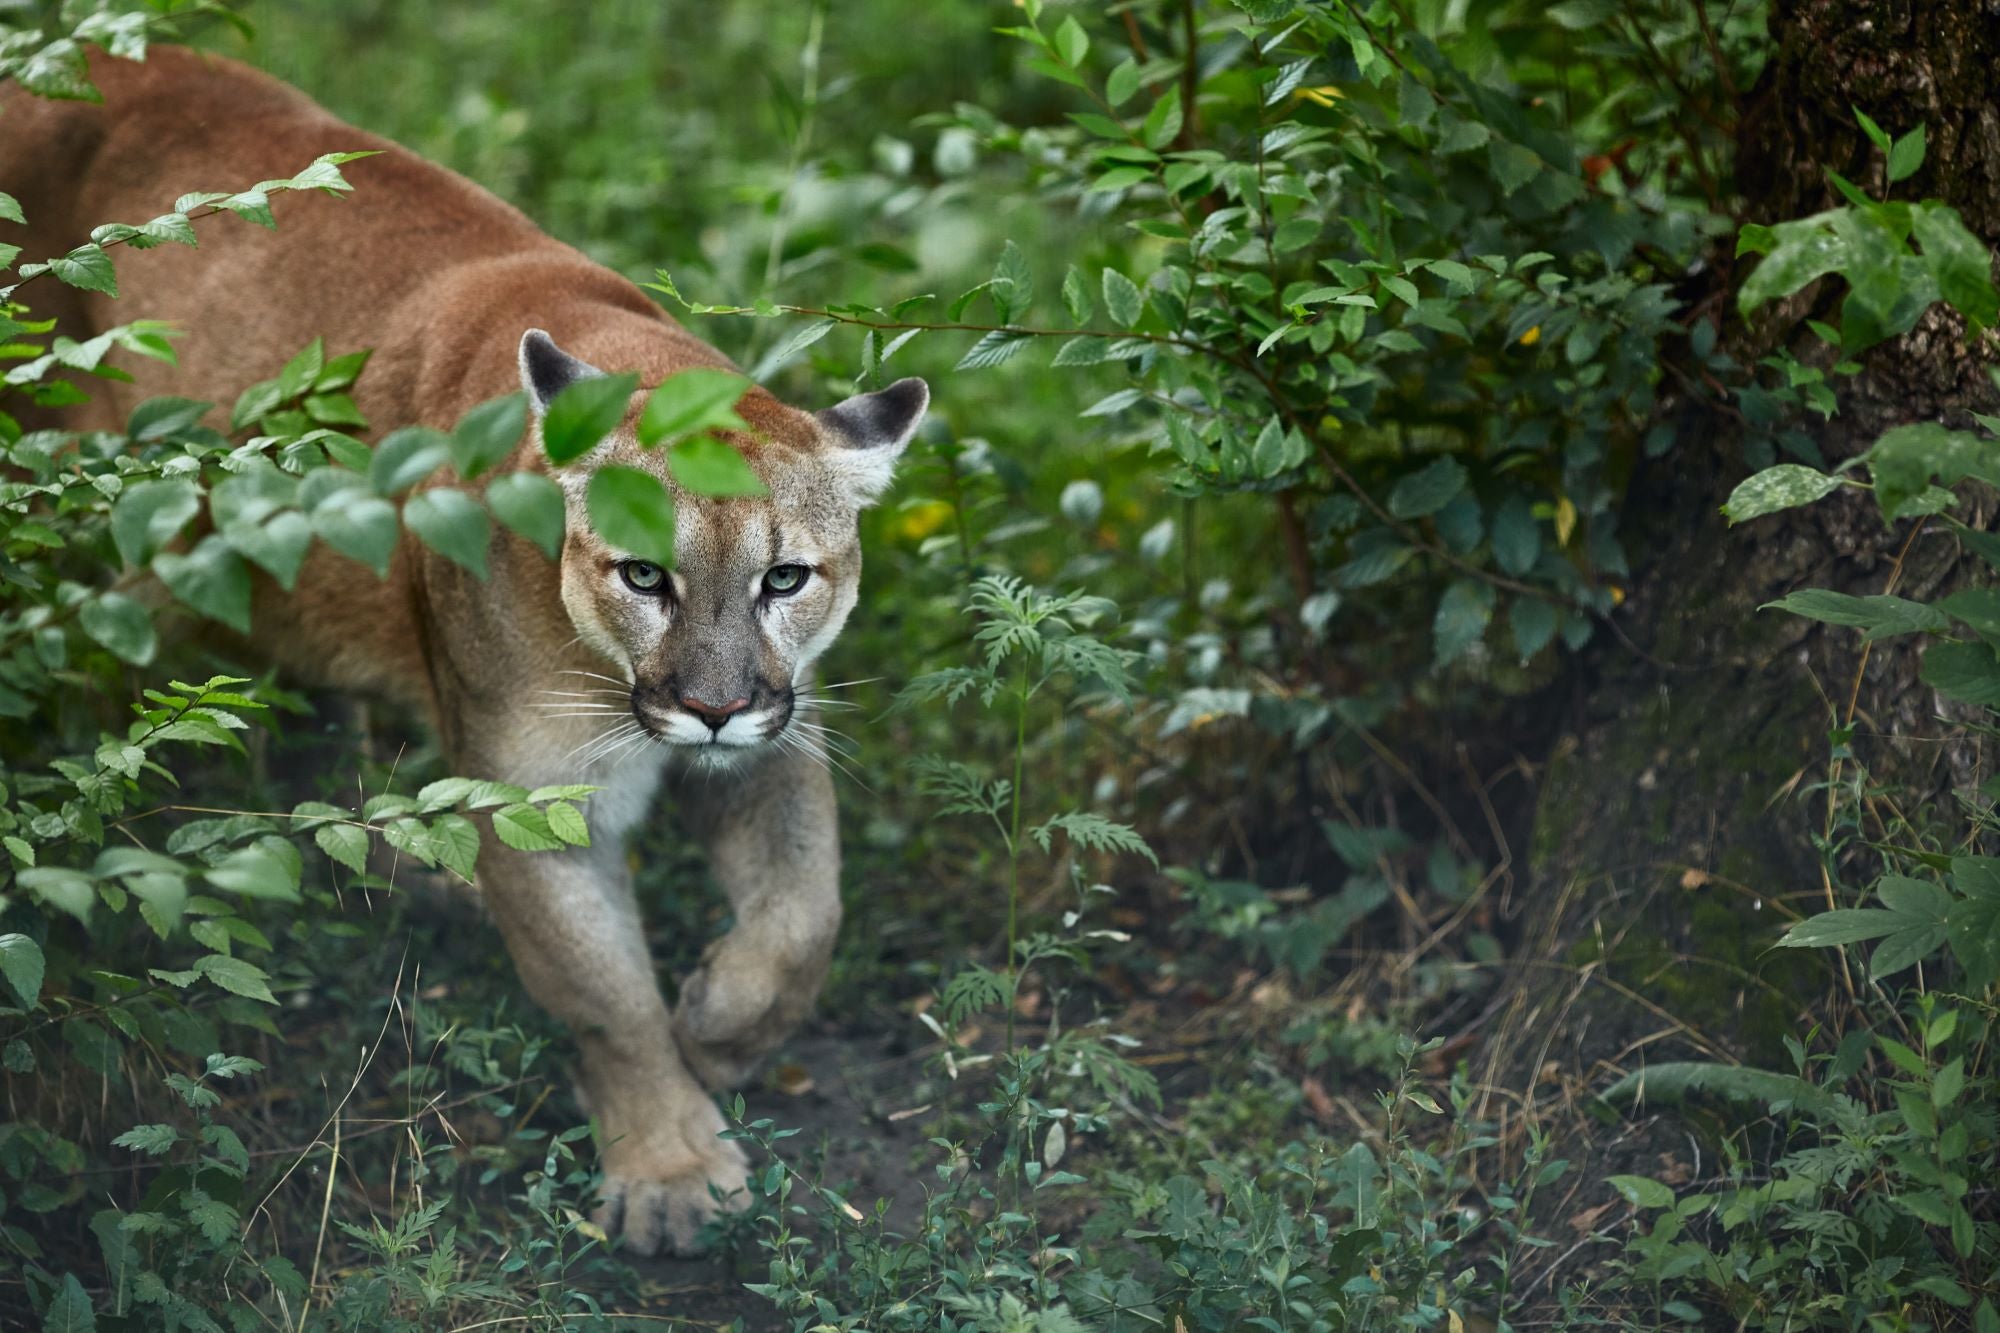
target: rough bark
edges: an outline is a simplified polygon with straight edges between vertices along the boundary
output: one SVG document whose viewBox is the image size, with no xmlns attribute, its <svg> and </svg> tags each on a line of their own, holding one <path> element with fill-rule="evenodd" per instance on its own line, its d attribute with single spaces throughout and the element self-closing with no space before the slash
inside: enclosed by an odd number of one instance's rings
<svg viewBox="0 0 2000 1333">
<path fill-rule="evenodd" d="M 1857 757 L 1872 770 L 1932 796 L 1966 781 L 1976 754 L 1932 741 L 1940 700 L 1917 681 L 1920 646 L 1914 637 L 1879 644 L 1863 659 L 1852 631 L 1818 632 L 1805 621 L 1756 608 L 1801 586 L 1881 593 L 1893 577 L 1900 593 L 1918 598 L 1967 576 L 1944 529 L 1887 528 L 1866 498 L 1842 499 L 1728 529 L 1717 509 L 1745 472 L 1725 418 L 1679 404 L 1680 446 L 1634 484 L 1626 528 L 1643 557 L 1622 620 L 1637 647 L 1605 641 L 1574 682 L 1573 723 L 1551 747 L 1529 839 L 1532 897 L 1517 955 L 1526 960 L 1494 1014 L 1482 1055 L 1488 1080 L 1541 1102 L 1602 1084 L 1610 1069 L 1685 1057 L 1783 1061 L 1777 1038 L 1804 1031 L 1820 998 L 1834 993 L 1823 957 L 1768 949 L 1784 920 L 1828 906 L 1810 831 L 1824 818 L 1829 728 L 1854 706 Z M 1857 105 L 1893 132 L 1928 125 L 1930 157 L 1898 197 L 1946 199 L 1989 244 L 2000 238 L 2000 0 L 1780 0 L 1772 14 L 1773 57 L 1742 107 L 1738 184 L 1751 221 L 1803 216 L 1839 203 L 1824 179 L 1828 167 L 1879 192 L 1883 165 L 1854 123 Z M 1830 461 L 1853 456 L 1890 426 L 1923 419 L 1967 426 L 1966 410 L 1995 411 L 1991 336 L 1970 340 L 1955 314 L 1933 310 L 1911 334 L 1869 352 L 1860 375 L 1839 382 L 1840 412 L 1816 434 Z M 1802 321 L 1836 307 L 1839 286 L 1824 282 L 1753 326 L 1724 333 L 1746 364 L 1782 341 L 1806 358 L 1816 348 Z M 1582 1086 L 1554 1086 L 1558 1067 Z"/>
</svg>

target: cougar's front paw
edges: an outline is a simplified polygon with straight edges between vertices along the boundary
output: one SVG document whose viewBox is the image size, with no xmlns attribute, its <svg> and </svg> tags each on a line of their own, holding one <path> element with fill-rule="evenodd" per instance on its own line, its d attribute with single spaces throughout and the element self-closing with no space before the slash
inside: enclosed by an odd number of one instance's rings
<svg viewBox="0 0 2000 1333">
<path fill-rule="evenodd" d="M 762 1058 L 778 1045 L 803 1016 L 817 989 L 817 978 L 787 988 L 766 971 L 730 968 L 724 958 L 701 967 L 684 982 L 673 1017 L 673 1029 L 679 1052 L 705 1087 L 718 1091 L 746 1083 Z"/>
<path fill-rule="evenodd" d="M 712 1137 L 724 1128 L 720 1116 L 704 1103 L 707 1114 L 683 1130 L 669 1124 L 645 1140 L 615 1142 L 606 1152 L 602 1202 L 592 1219 L 609 1234 L 621 1236 L 624 1249 L 644 1256 L 664 1252 L 683 1256 L 698 1253 L 698 1233 L 719 1213 L 737 1211 L 748 1205 L 747 1161 L 735 1143 Z"/>
</svg>

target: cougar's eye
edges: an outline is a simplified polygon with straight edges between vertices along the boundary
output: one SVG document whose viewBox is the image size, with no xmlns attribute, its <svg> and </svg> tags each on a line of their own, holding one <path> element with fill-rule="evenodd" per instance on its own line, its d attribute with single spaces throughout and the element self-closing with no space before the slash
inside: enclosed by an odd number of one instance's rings
<svg viewBox="0 0 2000 1333">
<path fill-rule="evenodd" d="M 763 588 L 768 595 L 782 597 L 795 593 L 805 585 L 810 575 L 809 567 L 793 564 L 774 566 L 764 575 Z"/>
<path fill-rule="evenodd" d="M 620 566 L 620 572 L 626 584 L 635 591 L 645 594 L 657 594 L 665 588 L 667 583 L 666 572 L 659 566 L 645 561 L 625 561 Z"/>
</svg>

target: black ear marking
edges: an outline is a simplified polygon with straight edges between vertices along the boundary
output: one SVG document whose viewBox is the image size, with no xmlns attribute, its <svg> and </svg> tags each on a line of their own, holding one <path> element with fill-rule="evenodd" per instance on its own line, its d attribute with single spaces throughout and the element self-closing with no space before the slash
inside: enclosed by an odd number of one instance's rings
<svg viewBox="0 0 2000 1333">
<path fill-rule="evenodd" d="M 538 417 L 545 412 L 549 404 L 562 390 L 578 380 L 601 376 L 604 372 L 562 350 L 544 330 L 528 329 L 519 343 L 518 358 L 521 382 Z"/>
<path fill-rule="evenodd" d="M 910 377 L 899 380 L 879 391 L 855 396 L 816 414 L 819 421 L 849 447 L 864 449 L 887 448 L 899 454 L 920 425 L 929 403 L 929 389 L 921 378 Z"/>
<path fill-rule="evenodd" d="M 893 479 L 895 462 L 923 421 L 929 402 L 929 390 L 924 380 L 912 377 L 900 380 L 879 391 L 855 396 L 816 414 L 816 419 L 831 439 L 832 447 L 825 456 L 856 507 L 864 507 L 878 500 Z"/>
</svg>

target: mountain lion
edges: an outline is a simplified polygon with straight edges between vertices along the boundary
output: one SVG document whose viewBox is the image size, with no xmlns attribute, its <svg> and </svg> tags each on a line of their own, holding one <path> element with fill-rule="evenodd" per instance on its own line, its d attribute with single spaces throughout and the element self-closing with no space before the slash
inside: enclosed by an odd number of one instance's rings
<svg viewBox="0 0 2000 1333">
<path fill-rule="evenodd" d="M 769 489 L 767 498 L 704 499 L 679 492 L 657 451 L 640 450 L 632 429 L 645 393 L 634 395 L 624 426 L 585 458 L 553 470 L 533 429 L 506 466 L 552 470 L 571 499 L 558 562 L 508 532 L 495 536 L 485 581 L 405 536 L 387 578 L 316 546 L 291 594 L 261 586 L 253 615 L 259 651 L 301 678 L 393 699 L 431 720 L 453 772 L 525 785 L 602 782 L 587 805 L 593 845 L 560 853 L 519 854 L 486 835 L 477 880 L 530 994 L 572 1027 L 581 1048 L 581 1093 L 605 1136 L 602 1224 L 639 1252 L 686 1248 L 746 1170 L 707 1091 L 735 1084 L 801 1019 L 823 980 L 840 914 L 835 798 L 807 712 L 807 676 L 855 605 L 860 569 L 856 514 L 881 494 L 929 402 L 925 384 L 912 378 L 811 414 L 754 389 L 737 408 L 750 429 L 728 435 Z M 139 221 L 167 210 L 180 193 L 288 176 L 328 151 L 381 150 L 352 169 L 352 196 L 286 195 L 273 232 L 225 218 L 202 226 L 199 250 L 170 246 L 121 256 L 118 300 L 45 282 L 34 291 L 35 312 L 77 339 L 139 316 L 183 327 L 178 368 L 140 363 L 130 384 L 102 382 L 60 421 L 68 429 L 120 429 L 134 403 L 165 392 L 228 402 L 317 335 L 332 349 L 375 348 L 355 398 L 373 424 L 450 426 L 470 406 L 523 385 L 537 413 L 578 377 L 634 370 L 647 388 L 690 366 L 729 367 L 725 357 L 677 325 L 631 283 L 545 235 L 521 214 L 461 177 L 335 119 L 300 93 L 243 65 L 179 49 L 156 49 L 144 63 L 94 57 L 103 105 L 40 101 L 9 90 L 0 103 L 0 188 L 20 200 L 29 222 L 24 260 L 64 254 L 102 221 Z M 668 1008 L 656 987 L 623 850 L 663 783 L 672 787 L 732 906 L 735 920 Z M 583 480 L 607 461 L 649 469 L 675 493 L 678 530 L 673 570 L 633 559 L 594 536 L 582 508 Z M 612 726 L 631 725 L 605 756 Z"/>
</svg>

